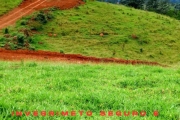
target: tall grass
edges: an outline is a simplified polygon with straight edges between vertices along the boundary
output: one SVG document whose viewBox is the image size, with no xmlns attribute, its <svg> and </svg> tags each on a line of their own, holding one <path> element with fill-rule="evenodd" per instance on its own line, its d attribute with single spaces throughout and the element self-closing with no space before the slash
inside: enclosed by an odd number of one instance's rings
<svg viewBox="0 0 180 120">
<path fill-rule="evenodd" d="M 180 119 L 180 79 L 180 69 L 164 68 L 159 67 L 122 65 L 104 64 L 97 65 L 95 64 L 75 64 L 49 63 L 27 62 L 0 62 L 0 119 L 73 119 L 143 119 L 152 120 L 156 119 L 163 120 L 176 120 Z M 29 111 L 36 111 L 70 111 L 74 110 L 77 111 L 82 110 L 85 112 L 90 110 L 94 113 L 90 118 L 84 114 L 81 116 L 78 114 L 73 117 L 69 116 L 65 117 L 60 115 L 52 117 L 48 116 L 44 117 L 41 116 L 35 117 L 31 114 L 28 118 L 24 113 L 22 117 L 11 116 L 11 112 L 22 111 L 24 112 Z M 99 114 L 100 110 L 117 112 L 119 110 L 123 112 L 126 111 L 131 111 L 135 110 L 139 112 L 143 110 L 147 112 L 147 116 L 143 117 L 138 116 L 134 117 L 132 115 L 125 117 L 123 114 L 121 118 L 114 115 L 110 117 L 106 112 L 106 116 L 100 116 Z M 159 112 L 159 116 L 155 117 L 153 114 L 154 110 Z"/>
</svg>

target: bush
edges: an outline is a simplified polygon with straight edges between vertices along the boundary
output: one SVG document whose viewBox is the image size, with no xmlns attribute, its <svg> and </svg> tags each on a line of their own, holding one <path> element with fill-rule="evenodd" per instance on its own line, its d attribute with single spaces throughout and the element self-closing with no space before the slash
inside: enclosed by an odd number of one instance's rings
<svg viewBox="0 0 180 120">
<path fill-rule="evenodd" d="M 60 50 L 60 53 L 64 54 L 64 51 L 62 50 Z"/>
<path fill-rule="evenodd" d="M 4 34 L 9 34 L 9 29 L 7 28 L 5 28 Z"/>
<path fill-rule="evenodd" d="M 35 18 L 35 20 L 41 22 L 39 23 L 46 24 L 47 23 L 47 19 L 44 13 L 45 12 L 40 11 L 42 12 L 39 12 Z"/>
<path fill-rule="evenodd" d="M 0 41 L 1 43 L 6 41 L 6 38 L 2 37 L 0 37 Z"/>
<path fill-rule="evenodd" d="M 22 20 L 20 24 L 23 25 L 27 25 L 28 21 L 26 20 Z"/>
<path fill-rule="evenodd" d="M 20 34 L 17 36 L 18 44 L 22 46 L 24 45 L 25 37 L 25 36 Z"/>
</svg>

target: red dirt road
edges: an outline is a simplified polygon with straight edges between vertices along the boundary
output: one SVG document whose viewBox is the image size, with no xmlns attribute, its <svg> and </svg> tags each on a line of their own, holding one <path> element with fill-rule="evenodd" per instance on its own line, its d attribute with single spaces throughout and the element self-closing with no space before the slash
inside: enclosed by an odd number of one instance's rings
<svg viewBox="0 0 180 120">
<path fill-rule="evenodd" d="M 31 60 L 44 61 L 48 61 L 65 62 L 82 63 L 92 62 L 95 63 L 111 63 L 126 64 L 130 64 L 134 65 L 139 64 L 150 65 L 161 66 L 165 66 L 155 62 L 151 62 L 135 60 L 125 60 L 121 59 L 107 58 L 102 58 L 90 57 L 84 56 L 77 54 L 63 54 L 56 52 L 43 51 L 39 51 L 21 50 L 10 50 L 0 49 L 0 60 L 18 61 L 21 60 Z"/>
<path fill-rule="evenodd" d="M 0 29 L 1 29 L 14 24 L 16 21 L 24 16 L 28 15 L 32 13 L 37 10 L 39 10 L 43 8 L 53 7 L 57 7 L 63 10 L 65 9 L 69 9 L 75 7 L 79 5 L 83 4 L 85 3 L 81 1 L 83 0 L 24 0 L 21 5 L 8 13 L 0 17 Z"/>
<path fill-rule="evenodd" d="M 153 65 L 164 66 L 156 62 L 150 62 L 134 60 L 128 60 L 109 58 L 102 58 L 88 57 L 76 54 L 61 54 L 57 52 L 39 51 L 19 50 L 13 50 L 15 51 L 10 50 L 0 49 L 0 60 L 8 60 L 12 61 L 27 60 L 31 60 L 50 61 L 60 61 L 80 63 L 94 62 L 95 63 L 110 63 L 127 64 L 131 64 L 135 65 L 136 64 Z M 0 29 L 4 28 L 10 25 L 13 25 L 16 21 L 22 17 L 27 15 L 37 10 L 39 10 L 43 8 L 54 7 L 58 7 L 61 9 L 69 9 L 77 6 L 83 4 L 82 0 L 24 0 L 24 1 L 21 5 L 8 13 L 0 17 Z"/>
</svg>

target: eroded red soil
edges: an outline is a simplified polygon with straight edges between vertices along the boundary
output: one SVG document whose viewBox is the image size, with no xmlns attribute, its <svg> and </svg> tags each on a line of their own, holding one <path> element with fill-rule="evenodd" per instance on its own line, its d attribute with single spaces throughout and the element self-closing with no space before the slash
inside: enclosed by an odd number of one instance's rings
<svg viewBox="0 0 180 120">
<path fill-rule="evenodd" d="M 130 64 L 134 65 L 139 64 L 149 65 L 153 65 L 164 66 L 156 62 L 151 62 L 135 60 L 125 60 L 121 59 L 107 58 L 102 58 L 90 57 L 84 56 L 77 54 L 63 54 L 56 52 L 43 51 L 39 51 L 21 50 L 10 50 L 0 49 L 0 60 L 7 60 L 11 61 L 24 60 L 29 60 L 46 61 L 54 61 L 58 62 L 58 61 L 62 62 L 62 61 L 66 62 L 81 63 L 93 62 L 94 63 L 111 63 L 126 64 Z"/>
<path fill-rule="evenodd" d="M 164 66 L 156 62 L 150 62 L 134 60 L 128 60 L 109 58 L 104 58 L 88 57 L 76 54 L 61 54 L 57 52 L 39 51 L 19 50 L 13 50 L 15 51 L 10 50 L 0 49 L 0 60 L 8 60 L 12 61 L 23 60 L 31 60 L 50 61 L 60 61 L 80 63 L 85 63 L 89 62 L 100 63 L 104 62 L 105 63 L 112 63 L 127 64 L 131 64 L 135 65 L 136 64 L 155 65 Z M 6 14 L 0 17 L 0 29 L 4 28 L 10 25 L 13 25 L 16 21 L 22 17 L 27 15 L 37 10 L 39 10 L 43 8 L 53 7 L 57 7 L 61 9 L 69 9 L 77 6 L 83 4 L 82 0 L 24 0 L 24 2 L 18 7 Z"/>
<path fill-rule="evenodd" d="M 24 16 L 28 15 L 37 10 L 39 10 L 45 8 L 54 7 L 58 7 L 60 9 L 65 10 L 63 9 L 68 9 L 78 6 L 82 4 L 84 4 L 85 3 L 81 0 L 24 0 L 24 2 L 16 8 L 8 13 L 0 17 L 0 29 L 1 29 L 14 24 L 16 21 Z"/>
</svg>

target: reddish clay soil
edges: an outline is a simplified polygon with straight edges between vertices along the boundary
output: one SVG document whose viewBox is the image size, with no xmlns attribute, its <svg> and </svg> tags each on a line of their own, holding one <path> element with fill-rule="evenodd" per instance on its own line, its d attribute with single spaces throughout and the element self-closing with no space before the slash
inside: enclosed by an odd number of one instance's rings
<svg viewBox="0 0 180 120">
<path fill-rule="evenodd" d="M 62 61 L 66 62 L 81 63 L 93 62 L 91 63 L 111 63 L 126 64 L 130 64 L 134 65 L 139 64 L 149 65 L 160 66 L 165 66 L 155 62 L 151 62 L 135 60 L 127 60 L 111 58 L 101 58 L 91 57 L 83 56 L 79 54 L 63 54 L 56 52 L 43 51 L 39 51 L 21 50 L 10 50 L 0 49 L 0 60 L 18 61 L 19 60 L 29 60 L 46 61 L 52 61 L 59 62 L 57 61 L 64 62 Z"/>
<path fill-rule="evenodd" d="M 78 6 L 82 4 L 84 4 L 85 3 L 81 0 L 24 0 L 18 7 L 6 14 L 0 17 L 0 29 L 1 29 L 14 24 L 16 21 L 24 16 L 26 16 L 37 10 L 39 10 L 45 8 L 53 7 L 57 7 L 62 10 L 68 9 Z"/>
<path fill-rule="evenodd" d="M 53 61 L 57 62 L 60 61 L 80 63 L 94 62 L 95 63 L 110 63 L 127 64 L 131 64 L 135 65 L 136 64 L 153 65 L 164 66 L 156 62 L 150 62 L 134 60 L 128 60 L 109 58 L 104 58 L 88 57 L 77 54 L 61 54 L 57 52 L 39 51 L 19 50 L 13 50 L 15 51 L 10 50 L 0 49 L 0 60 L 8 60 L 12 61 L 23 60 L 32 60 L 49 61 Z M 69 9 L 83 4 L 85 3 L 81 1 L 83 0 L 24 0 L 21 5 L 20 5 L 16 8 L 8 13 L 0 17 L 0 29 L 4 28 L 10 25 L 13 25 L 16 21 L 24 16 L 28 15 L 37 10 L 39 10 L 43 8 L 53 7 L 57 7 L 60 9 L 64 10 L 65 9 Z"/>
</svg>

